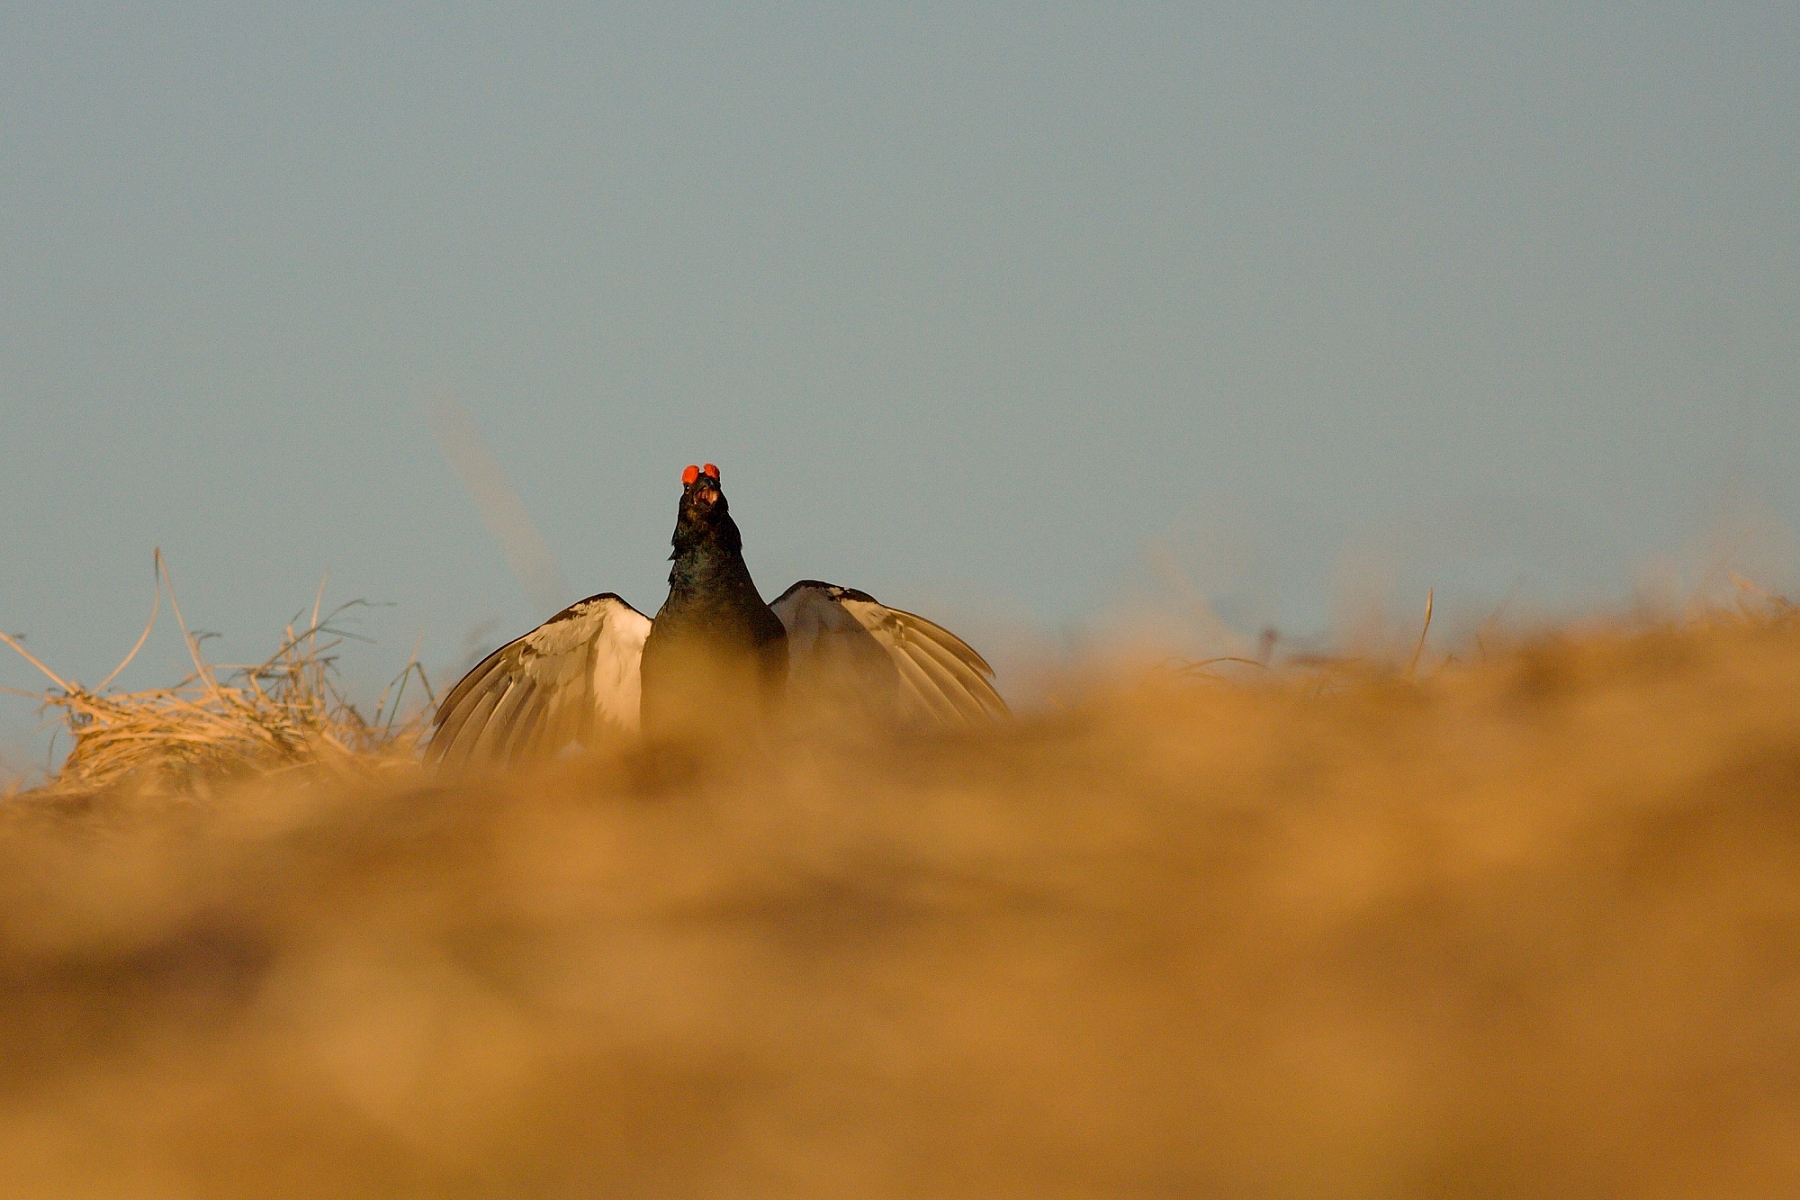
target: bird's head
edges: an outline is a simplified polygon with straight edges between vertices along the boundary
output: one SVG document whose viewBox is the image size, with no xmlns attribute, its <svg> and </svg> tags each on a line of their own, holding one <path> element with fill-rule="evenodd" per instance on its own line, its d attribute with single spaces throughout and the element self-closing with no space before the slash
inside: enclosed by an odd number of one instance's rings
<svg viewBox="0 0 1800 1200">
<path fill-rule="evenodd" d="M 684 545 L 707 541 L 730 542 L 734 548 L 738 544 L 735 523 L 730 520 L 728 503 L 721 489 L 718 467 L 709 463 L 704 466 L 689 465 L 682 474 L 684 490 L 681 498 L 675 535 L 675 544 L 678 550 Z"/>
<path fill-rule="evenodd" d="M 728 506 L 720 488 L 719 471 L 716 465 L 709 463 L 703 467 L 690 464 L 684 471 L 682 477 L 684 488 L 681 504 L 681 517 L 685 520 L 691 516 L 698 519 L 725 514 Z"/>
</svg>

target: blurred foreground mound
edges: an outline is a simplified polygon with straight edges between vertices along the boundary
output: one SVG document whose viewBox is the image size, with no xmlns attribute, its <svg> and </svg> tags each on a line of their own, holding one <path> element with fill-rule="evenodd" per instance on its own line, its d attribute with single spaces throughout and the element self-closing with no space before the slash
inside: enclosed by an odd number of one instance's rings
<svg viewBox="0 0 1800 1200">
<path fill-rule="evenodd" d="M 1800 623 L 1780 611 L 1764 618 L 1540 640 L 1416 684 L 1392 675 L 1282 673 L 1246 686 L 1184 677 L 1076 688 L 1066 710 L 976 738 L 903 740 L 837 735 L 733 749 L 616 748 L 522 775 L 432 774 L 390 757 L 380 772 L 316 763 L 194 787 L 50 788 L 0 808 L 0 1190 L 13 1196 L 1648 1197 L 1800 1196 Z"/>
</svg>

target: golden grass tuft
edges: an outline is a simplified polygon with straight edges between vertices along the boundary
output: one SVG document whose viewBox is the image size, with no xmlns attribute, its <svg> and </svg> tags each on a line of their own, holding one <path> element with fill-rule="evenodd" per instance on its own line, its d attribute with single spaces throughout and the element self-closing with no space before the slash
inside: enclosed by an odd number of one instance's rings
<svg viewBox="0 0 1800 1200">
<path fill-rule="evenodd" d="M 320 616 L 323 584 L 305 629 L 290 622 L 275 653 L 260 663 L 226 667 L 207 662 L 200 639 L 186 628 L 159 550 L 155 557 L 157 595 L 150 618 L 137 643 L 100 685 L 91 689 L 62 678 L 5 633 L 0 639 L 50 679 L 53 689 L 37 694 L 43 710 L 56 711 L 72 743 L 50 787 L 62 792 L 87 791 L 132 783 L 142 787 L 173 785 L 243 772 L 265 772 L 322 764 L 370 766 L 410 749 L 430 708 L 403 722 L 397 719 L 407 684 L 415 675 L 429 696 L 429 683 L 415 658 L 382 695 L 372 718 L 366 718 L 335 686 L 335 653 L 347 634 L 333 623 L 357 601 Z M 156 623 L 165 586 L 194 670 L 175 685 L 125 693 L 106 690 L 142 649 Z"/>
</svg>

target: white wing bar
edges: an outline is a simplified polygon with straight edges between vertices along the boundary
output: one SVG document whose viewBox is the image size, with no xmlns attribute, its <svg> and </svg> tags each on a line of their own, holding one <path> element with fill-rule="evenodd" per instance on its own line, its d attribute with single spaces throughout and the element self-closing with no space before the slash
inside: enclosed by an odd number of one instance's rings
<svg viewBox="0 0 1800 1200">
<path fill-rule="evenodd" d="M 578 602 L 487 657 L 455 686 L 438 708 L 435 733 L 427 749 L 427 759 L 455 764 L 480 759 L 503 762 L 556 753 L 570 743 L 591 739 L 599 723 L 636 732 L 640 708 L 639 659 L 652 622 L 613 593 L 606 593 Z"/>
<path fill-rule="evenodd" d="M 833 673 L 842 685 L 847 672 L 855 676 L 857 690 L 877 694 L 884 705 L 889 696 L 902 719 L 950 725 L 972 724 L 1005 715 L 1008 707 L 990 683 L 994 672 L 987 662 L 955 634 L 918 615 L 885 606 L 866 593 L 812 579 L 796 583 L 770 606 L 788 631 L 790 652 L 790 692 L 802 687 L 823 686 L 822 678 Z"/>
</svg>

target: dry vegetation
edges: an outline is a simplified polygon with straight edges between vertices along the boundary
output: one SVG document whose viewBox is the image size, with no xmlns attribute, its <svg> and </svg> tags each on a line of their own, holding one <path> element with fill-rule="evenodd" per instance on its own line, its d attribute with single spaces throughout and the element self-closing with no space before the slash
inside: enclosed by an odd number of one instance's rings
<svg viewBox="0 0 1800 1200">
<path fill-rule="evenodd" d="M 108 692 L 108 686 L 138 655 L 156 624 L 163 596 L 165 571 L 159 550 L 155 559 L 157 590 L 150 618 L 138 641 L 106 679 L 92 689 L 62 678 L 10 636 L 0 632 L 0 641 L 24 658 L 55 686 L 39 696 L 43 710 L 57 710 L 73 745 L 48 788 L 59 793 L 84 794 L 121 784 L 207 790 L 220 778 L 305 767 L 335 766 L 353 771 L 395 765 L 417 740 L 428 708 L 404 723 L 398 719 L 408 683 L 415 679 L 429 697 L 431 686 L 414 658 L 377 701 L 374 718 L 366 718 L 334 685 L 335 652 L 348 635 L 333 624 L 356 600 L 321 617 L 322 585 L 308 626 L 299 632 L 291 621 L 275 653 L 258 664 L 212 665 L 202 653 L 202 640 L 188 629 L 170 585 L 168 598 L 194 670 L 174 686 L 129 693 Z"/>
<path fill-rule="evenodd" d="M 10 800 L 0 821 L 0 1148 L 10 1196 L 1785 1197 L 1800 1195 L 1800 619 L 1773 602 L 1756 614 L 1546 635 L 1429 676 L 1294 668 L 1241 684 L 1168 672 L 1140 681 L 1068 680 L 1063 706 L 984 737 L 909 740 L 845 734 L 733 747 L 619 746 L 522 775 L 426 774 L 401 755 L 382 770 L 342 770 L 357 753 L 254 752 L 288 769 L 217 776 L 218 760 L 87 776 Z M 228 698 L 207 681 L 147 707 L 281 708 L 280 688 Z M 96 696 L 68 709 L 109 720 Z"/>
</svg>

